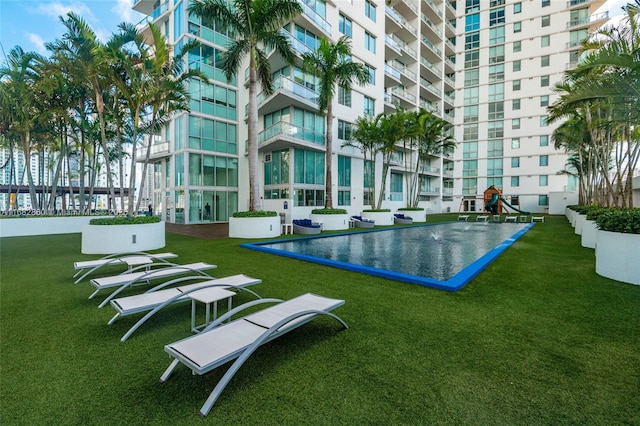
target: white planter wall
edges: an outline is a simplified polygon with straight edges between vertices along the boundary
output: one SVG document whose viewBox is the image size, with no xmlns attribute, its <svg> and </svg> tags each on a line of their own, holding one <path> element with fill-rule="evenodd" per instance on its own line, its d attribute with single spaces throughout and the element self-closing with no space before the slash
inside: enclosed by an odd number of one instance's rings
<svg viewBox="0 0 640 426">
<path fill-rule="evenodd" d="M 628 234 L 598 230 L 596 237 L 596 273 L 602 276 L 630 284 L 640 285 L 640 234 Z"/>
<path fill-rule="evenodd" d="M 597 230 L 596 222 L 592 220 L 585 220 L 582 226 L 581 241 L 581 246 L 589 248 L 595 248 L 596 244 L 596 237 L 598 229 Z"/>
<path fill-rule="evenodd" d="M 361 216 L 366 219 L 370 219 L 375 221 L 375 226 L 388 226 L 394 224 L 394 215 L 390 212 L 362 212 Z"/>
<path fill-rule="evenodd" d="M 165 247 L 165 222 L 157 222 L 159 223 L 124 225 L 86 225 L 82 226 L 82 245 L 81 252 L 84 254 L 107 254 L 129 252 L 153 250 Z"/>
<path fill-rule="evenodd" d="M 246 238 L 250 239 L 259 238 L 274 238 L 281 235 L 281 227 L 279 215 L 274 217 L 255 217 L 241 218 L 229 217 L 229 237 L 234 238 Z"/>
<path fill-rule="evenodd" d="M 583 225 L 586 220 L 586 215 L 582 214 L 577 214 L 576 216 L 575 223 L 575 227 L 574 231 L 576 235 L 581 235 Z"/>
<path fill-rule="evenodd" d="M 322 230 L 344 230 L 348 229 L 349 225 L 349 214 L 334 214 L 330 215 L 318 214 L 310 214 L 310 221 L 315 222 L 322 224 Z"/>
<path fill-rule="evenodd" d="M 111 216 L 64 216 L 66 217 L 20 218 L 4 219 L 0 220 L 0 237 L 28 236 L 58 234 L 81 233 L 83 225 L 88 225 L 91 219 L 113 217 Z"/>
</svg>

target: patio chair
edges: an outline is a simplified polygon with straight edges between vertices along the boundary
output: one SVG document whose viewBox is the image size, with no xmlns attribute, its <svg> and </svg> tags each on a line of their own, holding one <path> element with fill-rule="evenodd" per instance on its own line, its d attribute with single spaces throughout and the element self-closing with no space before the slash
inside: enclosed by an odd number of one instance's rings
<svg viewBox="0 0 640 426">
<path fill-rule="evenodd" d="M 354 227 L 359 228 L 374 228 L 375 224 L 374 220 L 367 219 L 362 217 L 363 216 L 351 216 L 351 221 L 352 219 L 354 223 Z"/>
<path fill-rule="evenodd" d="M 313 235 L 321 233 L 322 227 L 320 223 L 313 222 L 308 219 L 296 219 L 292 221 L 293 229 L 293 233 L 296 234 Z"/>
<path fill-rule="evenodd" d="M 403 214 L 394 214 L 394 223 L 397 224 L 401 224 L 405 225 L 412 224 L 414 220 L 410 217 Z"/>
<path fill-rule="evenodd" d="M 125 289 L 135 285 L 150 281 L 189 273 L 193 273 L 213 279 L 215 278 L 209 275 L 203 271 L 216 268 L 218 266 L 202 262 L 181 265 L 168 263 L 155 263 L 144 267 L 154 267 L 156 268 L 143 271 L 135 271 L 141 267 L 135 268 L 130 272 L 124 273 L 118 275 L 91 279 L 89 282 L 97 288 L 89 297 L 90 300 L 101 290 L 112 288 L 118 288 L 103 300 L 99 306 L 101 308 L 105 306 L 112 299 Z"/>
<path fill-rule="evenodd" d="M 181 277 L 159 285 L 141 294 L 114 299 L 110 301 L 111 306 L 118 312 L 107 324 L 111 325 L 120 317 L 146 312 L 148 313 L 138 320 L 121 338 L 122 342 L 126 341 L 137 329 L 156 313 L 168 305 L 191 300 L 190 294 L 202 289 L 217 288 L 239 291 L 247 291 L 260 300 L 259 295 L 245 287 L 261 283 L 263 281 L 241 274 L 215 279 L 209 279 L 208 277 L 196 276 Z M 166 288 L 172 285 L 195 280 L 206 280 L 201 282 L 176 287 Z"/>
<path fill-rule="evenodd" d="M 165 351 L 174 359 L 160 378 L 160 382 L 165 382 L 180 362 L 192 370 L 193 374 L 202 375 L 235 359 L 234 363 L 228 369 L 217 384 L 200 410 L 200 416 L 206 416 L 226 386 L 246 360 L 262 345 L 312 320 L 320 315 L 326 315 L 336 320 L 346 329 L 347 325 L 343 320 L 330 312 L 334 309 L 344 304 L 344 300 L 332 299 L 309 293 L 286 301 L 275 299 L 262 299 L 250 302 L 233 309 L 220 317 L 199 334 L 165 346 Z M 260 304 L 277 302 L 277 304 L 227 323 L 223 323 L 237 313 Z"/>
<path fill-rule="evenodd" d="M 135 252 L 128 252 L 126 253 L 118 253 L 108 255 L 99 259 L 74 262 L 74 269 L 78 271 L 73 276 L 74 278 L 83 273 L 74 283 L 78 283 L 88 276 L 104 266 L 113 265 L 126 265 L 128 271 L 140 265 L 148 265 L 156 261 L 167 263 L 166 259 L 174 258 L 178 256 L 173 253 L 157 253 Z"/>
</svg>

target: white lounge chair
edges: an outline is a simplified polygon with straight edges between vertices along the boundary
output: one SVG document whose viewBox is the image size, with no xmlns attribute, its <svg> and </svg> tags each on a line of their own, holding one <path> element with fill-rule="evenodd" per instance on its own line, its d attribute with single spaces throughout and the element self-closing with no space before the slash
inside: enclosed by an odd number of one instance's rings
<svg viewBox="0 0 640 426">
<path fill-rule="evenodd" d="M 73 276 L 74 278 L 83 273 L 74 283 L 78 283 L 86 277 L 102 267 L 110 265 L 126 265 L 129 271 L 138 266 L 143 265 L 149 265 L 156 261 L 167 263 L 166 259 L 174 258 L 178 256 L 173 253 L 157 253 L 135 252 L 127 252 L 108 255 L 99 259 L 74 262 L 74 269 L 78 271 Z"/>
<path fill-rule="evenodd" d="M 344 300 L 332 299 L 309 293 L 290 300 L 284 301 L 276 299 L 262 299 L 250 302 L 233 309 L 220 317 L 199 334 L 165 346 L 165 351 L 174 359 L 160 378 L 160 382 L 165 382 L 179 363 L 183 363 L 195 374 L 202 375 L 230 361 L 236 359 L 217 384 L 200 410 L 200 415 L 206 416 L 226 386 L 241 366 L 258 347 L 312 320 L 320 315 L 326 315 L 338 321 L 345 328 L 349 328 L 345 322 L 330 311 L 344 304 Z M 227 323 L 223 323 L 237 313 L 259 304 L 278 302 L 278 304 Z"/>
<path fill-rule="evenodd" d="M 113 292 L 98 306 L 103 307 L 112 299 L 122 291 L 132 285 L 153 280 L 192 273 L 214 279 L 203 271 L 216 268 L 218 266 L 202 262 L 195 263 L 180 265 L 168 263 L 159 263 L 150 265 L 157 267 L 155 269 L 125 273 L 119 275 L 92 279 L 89 282 L 97 288 L 89 297 L 89 299 L 93 298 L 100 290 L 111 288 L 118 288 Z"/>
<path fill-rule="evenodd" d="M 241 274 L 211 280 L 201 276 L 182 277 L 157 286 L 144 293 L 110 300 L 110 304 L 118 312 L 107 324 L 113 324 L 117 318 L 144 312 L 149 312 L 136 322 L 124 335 L 121 339 L 122 342 L 126 341 L 138 328 L 152 316 L 166 306 L 177 303 L 192 300 L 189 296 L 193 292 L 207 288 L 232 289 L 238 291 L 247 291 L 259 299 L 258 295 L 245 287 L 261 283 L 261 280 Z M 168 288 L 164 287 L 182 282 L 194 280 L 206 280 L 197 283 Z"/>
</svg>

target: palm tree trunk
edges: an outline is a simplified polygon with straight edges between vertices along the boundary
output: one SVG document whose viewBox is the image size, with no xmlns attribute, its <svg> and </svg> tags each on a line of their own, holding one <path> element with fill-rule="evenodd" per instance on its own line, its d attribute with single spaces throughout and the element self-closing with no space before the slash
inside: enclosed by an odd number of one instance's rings
<svg viewBox="0 0 640 426">
<path fill-rule="evenodd" d="M 333 120 L 332 107 L 332 99 L 328 99 L 327 102 L 326 125 L 326 130 L 325 128 L 326 136 L 325 167 L 326 172 L 325 181 L 325 209 L 333 209 L 332 186 L 333 188 L 332 179 L 332 156 L 333 152 L 332 143 L 332 124 Z"/>
<path fill-rule="evenodd" d="M 248 125 L 248 155 L 249 177 L 249 211 L 257 211 L 261 210 L 261 204 L 259 194 L 258 172 L 257 168 L 259 163 L 258 148 L 257 122 L 258 118 L 257 95 L 257 80 L 255 52 L 256 47 L 252 46 L 250 53 L 249 80 Z"/>
</svg>

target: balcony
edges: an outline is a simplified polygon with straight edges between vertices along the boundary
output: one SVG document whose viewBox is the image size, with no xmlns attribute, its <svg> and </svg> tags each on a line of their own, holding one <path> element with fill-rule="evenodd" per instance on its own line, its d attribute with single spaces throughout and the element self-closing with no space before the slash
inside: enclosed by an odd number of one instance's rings
<svg viewBox="0 0 640 426">
<path fill-rule="evenodd" d="M 404 76 L 410 80 L 415 83 L 416 79 L 416 73 L 403 64 L 397 61 L 392 61 L 391 64 L 392 67 L 397 70 Z"/>
<path fill-rule="evenodd" d="M 325 32 L 327 36 L 331 37 L 331 25 L 311 7 L 308 4 L 301 0 L 297 1 L 302 7 L 304 15 L 307 17 L 324 32 Z"/>
<path fill-rule="evenodd" d="M 422 57 L 420 61 L 423 66 L 424 66 L 434 74 L 440 78 L 442 78 L 442 71 L 438 69 L 431 63 L 426 59 Z"/>
<path fill-rule="evenodd" d="M 426 53 L 431 53 L 430 57 L 428 59 L 432 62 L 440 61 L 441 60 L 443 55 L 441 50 L 434 45 L 429 39 L 424 36 L 422 36 L 421 40 L 423 44 L 427 47 Z"/>
<path fill-rule="evenodd" d="M 402 47 L 399 43 L 399 42 L 394 39 L 394 37 L 387 34 L 385 34 L 385 42 L 387 46 L 394 50 L 398 53 L 401 54 Z"/>
<path fill-rule="evenodd" d="M 141 28 L 146 26 L 150 23 L 154 22 L 156 19 L 169 10 L 169 2 L 165 1 L 164 3 L 160 4 L 157 8 L 153 9 L 150 13 L 148 13 L 146 17 L 136 24 L 136 27 Z"/>
<path fill-rule="evenodd" d="M 425 2 L 435 14 L 441 18 L 443 17 L 443 13 L 439 10 L 437 5 L 431 0 L 424 0 Z"/>
<path fill-rule="evenodd" d="M 420 83 L 421 87 L 425 88 L 425 89 L 434 94 L 439 98 L 442 94 L 441 90 L 433 86 L 433 84 L 427 80 L 421 77 L 420 79 Z"/>
<path fill-rule="evenodd" d="M 400 14 L 393 8 L 389 6 L 385 6 L 386 15 L 390 18 L 399 26 L 407 31 L 414 36 L 417 36 L 417 29 L 412 25 Z"/>
<path fill-rule="evenodd" d="M 400 71 L 395 68 L 391 65 L 387 63 L 385 63 L 385 75 L 387 75 L 398 81 L 401 81 L 401 75 Z"/>
<path fill-rule="evenodd" d="M 566 9 L 571 9 L 586 6 L 588 5 L 592 10 L 596 10 L 606 2 L 606 0 L 569 0 L 566 4 Z"/>
<path fill-rule="evenodd" d="M 259 113 L 261 115 L 267 114 L 289 106 L 299 107 L 305 109 L 318 109 L 318 100 L 319 94 L 315 91 L 305 86 L 294 81 L 290 78 L 280 74 L 274 81 L 274 92 L 268 96 L 262 91 L 257 97 Z"/>
<path fill-rule="evenodd" d="M 443 38 L 442 32 L 437 28 L 436 27 L 434 23 L 424 14 L 422 14 L 421 17 L 422 22 L 435 34 L 436 34 L 439 39 Z"/>
<path fill-rule="evenodd" d="M 440 168 L 434 167 L 427 165 L 423 165 L 419 170 L 421 173 L 435 175 L 439 175 L 440 173 Z"/>
<path fill-rule="evenodd" d="M 258 143 L 261 148 L 269 144 L 269 149 L 279 149 L 290 146 L 291 144 L 318 149 L 324 148 L 325 144 L 325 137 L 324 133 L 320 133 L 294 125 L 288 122 L 283 121 L 279 121 L 258 134 Z"/>
<path fill-rule="evenodd" d="M 168 141 L 160 142 L 151 144 L 150 159 L 153 160 L 169 156 L 170 150 L 170 145 Z M 143 156 L 146 155 L 147 145 L 146 143 L 140 147 L 138 152 L 143 154 L 138 159 L 138 161 L 141 162 L 145 161 Z"/>
<path fill-rule="evenodd" d="M 573 19 L 566 23 L 567 29 L 577 29 L 581 27 L 597 27 L 603 25 L 609 18 L 609 12 L 608 11 L 596 14 L 595 14 L 588 17 Z"/>
</svg>

